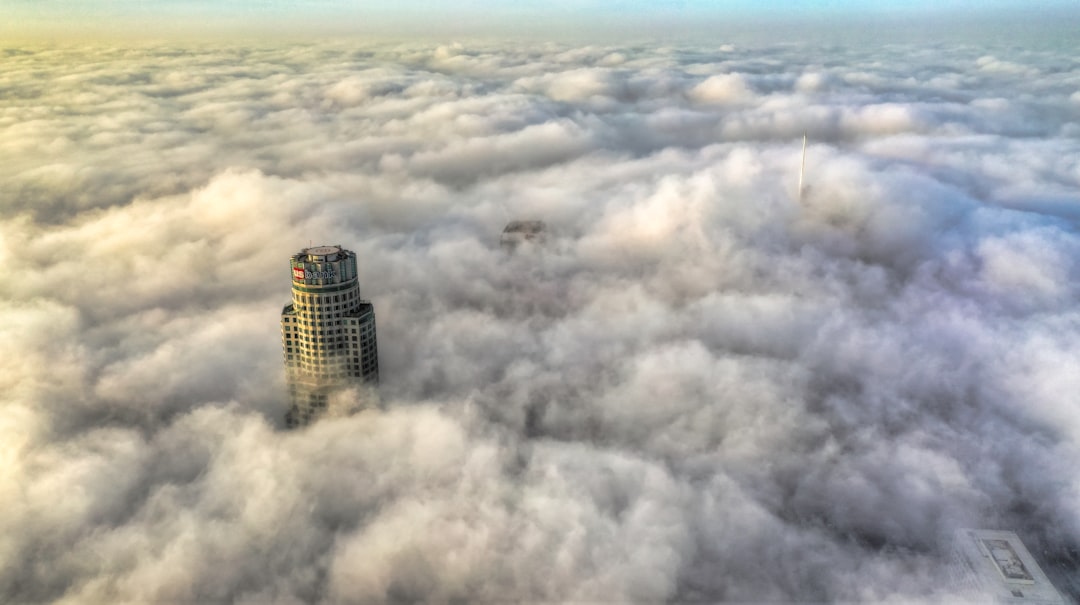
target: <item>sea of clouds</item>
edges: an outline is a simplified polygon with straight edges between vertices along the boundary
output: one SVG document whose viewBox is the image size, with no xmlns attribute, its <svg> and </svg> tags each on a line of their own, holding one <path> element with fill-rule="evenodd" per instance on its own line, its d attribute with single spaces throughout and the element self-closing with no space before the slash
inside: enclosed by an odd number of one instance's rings
<svg viewBox="0 0 1080 605">
<path fill-rule="evenodd" d="M 504 46 L 324 42 L 8 48 L 0 57 L 0 601 L 72 603 L 225 602 L 229 603 L 851 601 L 978 599 L 950 576 L 948 544 L 958 527 L 1012 528 L 1049 571 L 1080 546 L 1080 59 L 1067 50 L 964 46 Z M 310 244 L 341 244 L 357 252 L 362 294 L 376 305 L 383 406 L 288 433 L 278 313 L 290 299 L 288 257 Z M 511 219 L 544 219 L 549 242 L 508 254 L 498 246 L 500 230 Z M 802 133 L 808 134 L 806 192 L 797 200 Z"/>
</svg>

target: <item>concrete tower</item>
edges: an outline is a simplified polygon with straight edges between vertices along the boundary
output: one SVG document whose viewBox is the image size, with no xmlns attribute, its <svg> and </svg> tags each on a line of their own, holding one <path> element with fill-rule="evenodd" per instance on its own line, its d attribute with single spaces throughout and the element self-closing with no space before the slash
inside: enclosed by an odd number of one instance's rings
<svg viewBox="0 0 1080 605">
<path fill-rule="evenodd" d="M 338 246 L 319 246 L 302 250 L 291 257 L 292 287 L 292 303 L 284 307 L 281 317 L 283 351 L 290 403 L 285 422 L 289 428 L 306 425 L 327 409 L 330 395 L 336 390 L 362 383 L 378 383 L 378 362 L 374 311 L 371 303 L 360 298 L 355 254 Z"/>
</svg>

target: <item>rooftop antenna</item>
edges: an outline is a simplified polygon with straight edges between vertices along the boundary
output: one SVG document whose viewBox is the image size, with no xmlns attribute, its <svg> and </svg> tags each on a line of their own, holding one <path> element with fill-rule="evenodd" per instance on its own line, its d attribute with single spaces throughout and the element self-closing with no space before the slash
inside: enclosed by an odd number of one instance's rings
<svg viewBox="0 0 1080 605">
<path fill-rule="evenodd" d="M 801 161 L 798 184 L 798 202 L 801 203 L 803 196 L 804 188 L 803 184 L 804 180 L 806 150 L 807 136 L 804 130 Z"/>
</svg>

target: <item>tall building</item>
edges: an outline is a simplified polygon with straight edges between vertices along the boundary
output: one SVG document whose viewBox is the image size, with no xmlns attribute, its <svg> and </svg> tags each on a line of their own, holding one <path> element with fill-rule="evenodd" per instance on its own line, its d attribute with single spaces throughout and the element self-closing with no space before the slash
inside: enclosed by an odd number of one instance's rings
<svg viewBox="0 0 1080 605">
<path fill-rule="evenodd" d="M 332 395 L 337 390 L 361 383 L 378 383 L 378 362 L 374 310 L 371 303 L 361 298 L 358 284 L 355 253 L 336 246 L 321 246 L 304 249 L 290 259 L 292 278 L 292 303 L 285 306 L 281 315 L 283 351 L 290 402 L 285 424 L 290 428 L 306 425 L 327 409 Z"/>
</svg>

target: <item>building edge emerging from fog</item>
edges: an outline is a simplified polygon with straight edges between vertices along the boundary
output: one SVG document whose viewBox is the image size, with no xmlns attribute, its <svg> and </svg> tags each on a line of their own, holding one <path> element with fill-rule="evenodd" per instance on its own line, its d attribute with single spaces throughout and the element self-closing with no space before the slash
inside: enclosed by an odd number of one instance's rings
<svg viewBox="0 0 1080 605">
<path fill-rule="evenodd" d="M 362 384 L 377 384 L 379 376 L 374 307 L 371 303 L 361 298 L 357 275 L 356 253 L 336 245 L 305 248 L 290 258 L 292 302 L 284 307 L 281 314 L 281 329 L 289 404 L 285 418 L 287 427 L 293 428 L 307 425 L 328 409 L 333 393 L 346 388 Z"/>
<path fill-rule="evenodd" d="M 990 602 L 1037 605 L 1067 605 L 1065 601 L 1015 532 L 1000 530 L 978 529 L 962 529 L 955 534 L 953 545 L 957 587 L 988 598 Z"/>
</svg>

